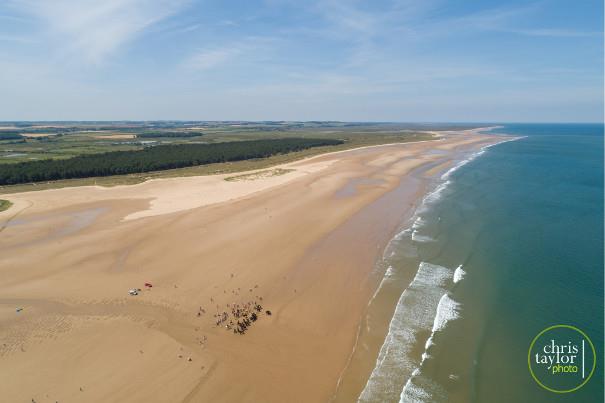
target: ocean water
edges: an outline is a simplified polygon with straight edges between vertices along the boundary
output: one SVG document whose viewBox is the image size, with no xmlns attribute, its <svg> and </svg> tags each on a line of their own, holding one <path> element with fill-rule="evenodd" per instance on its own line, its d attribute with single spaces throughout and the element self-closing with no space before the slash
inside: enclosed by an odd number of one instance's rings
<svg viewBox="0 0 605 403">
<path fill-rule="evenodd" d="M 527 124 L 503 126 L 493 132 L 525 136 L 521 139 L 496 145 L 463 160 L 440 179 L 417 212 L 412 226 L 402 231 L 386 250 L 383 264 L 388 267 L 381 289 L 397 289 L 404 268 L 418 267 L 416 275 L 400 294 L 375 366 L 359 398 L 363 402 L 603 402 L 603 244 L 603 125 L 565 125 Z M 531 341 L 542 329 L 557 324 L 572 324 L 587 333 L 597 348 L 597 369 L 590 381 L 577 392 L 556 395 L 539 387 L 528 372 L 527 355 Z"/>
</svg>

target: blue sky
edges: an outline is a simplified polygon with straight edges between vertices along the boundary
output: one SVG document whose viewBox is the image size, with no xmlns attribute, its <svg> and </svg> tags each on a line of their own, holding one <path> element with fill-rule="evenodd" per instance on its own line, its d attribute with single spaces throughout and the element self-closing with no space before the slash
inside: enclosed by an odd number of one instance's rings
<svg viewBox="0 0 605 403">
<path fill-rule="evenodd" d="M 310 0 L 241 0 L 3 0 L 0 9 L 0 120 L 116 120 L 120 119 L 265 120 L 428 121 L 602 121 L 603 117 L 603 6 L 601 0 L 482 1 L 442 0 Z"/>
</svg>

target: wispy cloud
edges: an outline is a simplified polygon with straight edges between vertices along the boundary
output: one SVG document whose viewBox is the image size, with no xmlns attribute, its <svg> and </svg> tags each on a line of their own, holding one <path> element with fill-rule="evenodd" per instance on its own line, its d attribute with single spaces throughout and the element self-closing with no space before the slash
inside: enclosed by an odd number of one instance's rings
<svg viewBox="0 0 605 403">
<path fill-rule="evenodd" d="M 343 31 L 354 32 L 370 35 L 376 30 L 376 26 L 380 19 L 380 15 L 376 13 L 365 12 L 355 6 L 352 2 L 333 0 L 321 0 L 316 3 L 315 10 L 325 18 L 333 27 Z"/>
<path fill-rule="evenodd" d="M 545 8 L 544 2 L 530 2 L 523 5 L 501 6 L 481 9 L 456 16 L 441 13 L 442 1 L 428 0 L 420 2 L 412 0 L 393 0 L 386 6 L 373 9 L 361 8 L 365 4 L 355 1 L 317 0 L 312 8 L 327 23 L 324 27 L 316 29 L 316 34 L 334 39 L 340 39 L 350 42 L 353 47 L 352 60 L 354 64 L 361 60 L 372 59 L 375 47 L 381 48 L 384 43 L 375 43 L 381 41 L 388 41 L 394 38 L 401 44 L 409 40 L 413 41 L 445 36 L 451 37 L 458 34 L 474 34 L 480 32 L 487 32 L 540 37 L 586 37 L 603 35 L 603 32 L 582 31 L 560 27 L 550 27 L 536 26 L 532 20 Z"/>
<path fill-rule="evenodd" d="M 550 37 L 585 37 L 589 36 L 602 35 L 602 32 L 588 32 L 562 28 L 552 28 L 522 25 L 519 20 L 525 20 L 539 12 L 543 8 L 543 3 L 530 3 L 523 6 L 512 6 L 487 9 L 479 12 L 471 13 L 461 17 L 447 18 L 439 22 L 440 29 L 436 29 L 443 33 L 462 32 L 477 31 L 506 33 L 520 35 Z"/>
<path fill-rule="evenodd" d="M 45 30 L 41 35 L 51 34 L 56 40 L 57 47 L 83 57 L 87 61 L 94 63 L 102 62 L 105 58 L 133 39 L 148 27 L 178 12 L 187 4 L 187 0 L 106 0 L 102 1 L 90 0 L 21 0 L 12 2 L 11 5 L 22 13 L 33 17 L 42 22 Z"/>
<path fill-rule="evenodd" d="M 218 44 L 211 47 L 203 47 L 196 50 L 184 59 L 181 65 L 187 69 L 195 71 L 204 71 L 211 70 L 219 66 L 238 60 L 238 65 L 242 65 L 242 60 L 248 63 L 252 63 L 266 56 L 273 50 L 273 45 L 280 40 L 274 37 L 267 37 L 247 36 L 236 42 L 229 42 L 222 44 Z"/>
<path fill-rule="evenodd" d="M 202 49 L 191 55 L 184 61 L 184 66 L 192 70 L 203 71 L 212 69 L 233 59 L 242 53 L 242 49 L 236 46 L 226 48 L 208 49 Z"/>
<path fill-rule="evenodd" d="M 554 37 L 554 38 L 561 37 L 575 38 L 580 37 L 587 37 L 602 36 L 604 32 L 593 32 L 573 30 L 563 29 L 535 28 L 533 29 L 506 28 L 508 29 L 501 29 L 504 31 L 516 34 L 531 36 Z"/>
<path fill-rule="evenodd" d="M 539 103 L 548 105 L 553 95 L 584 88 L 576 97 L 557 97 L 560 105 L 543 115 L 547 117 L 555 114 L 602 117 L 602 38 L 601 3 L 597 0 L 580 1 L 571 8 L 555 0 L 507 0 L 452 2 L 445 0 L 250 0 L 236 3 L 222 0 L 0 0 L 0 87 L 15 95 L 0 101 L 0 115 L 10 119 L 21 117 L 94 117 L 99 113 L 108 118 L 263 118 L 394 119 L 457 118 L 487 118 L 504 107 L 525 113 Z M 591 109 L 578 106 L 582 98 Z"/>
<path fill-rule="evenodd" d="M 201 24 L 197 23 L 199 24 L 194 24 L 186 26 L 182 28 L 176 30 L 177 33 L 184 33 L 191 32 L 197 30 L 201 27 L 202 24 Z"/>
</svg>

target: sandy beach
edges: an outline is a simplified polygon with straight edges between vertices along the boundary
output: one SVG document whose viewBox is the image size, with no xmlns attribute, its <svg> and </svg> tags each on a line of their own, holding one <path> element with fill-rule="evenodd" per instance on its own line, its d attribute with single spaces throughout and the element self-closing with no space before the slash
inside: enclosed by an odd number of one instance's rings
<svg viewBox="0 0 605 403">
<path fill-rule="evenodd" d="M 14 205 L 0 214 L 0 392 L 7 402 L 126 402 L 330 402 L 353 351 L 361 318 L 382 274 L 373 270 L 387 243 L 410 215 L 437 178 L 463 156 L 508 138 L 469 131 L 441 133 L 441 140 L 377 146 L 326 154 L 235 178 L 237 174 L 150 180 L 140 184 L 107 188 L 91 186 L 2 195 Z M 244 335 L 233 332 L 246 320 Z"/>
</svg>

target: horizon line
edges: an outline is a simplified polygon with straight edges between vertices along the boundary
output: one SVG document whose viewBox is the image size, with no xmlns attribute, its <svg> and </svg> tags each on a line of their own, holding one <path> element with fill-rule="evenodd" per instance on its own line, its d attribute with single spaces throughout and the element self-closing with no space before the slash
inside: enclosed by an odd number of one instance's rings
<svg viewBox="0 0 605 403">
<path fill-rule="evenodd" d="M 267 119 L 251 120 L 231 119 L 219 120 L 197 119 L 118 119 L 114 120 L 110 119 L 81 119 L 67 120 L 64 119 L 60 120 L 0 120 L 0 124 L 9 123 L 94 123 L 98 122 L 111 123 L 122 123 L 165 122 L 204 122 L 235 123 L 239 122 L 252 123 L 277 122 L 294 123 L 353 123 L 388 124 L 605 124 L 605 121 L 487 121 L 404 121 L 370 120 L 319 120 L 315 119 L 301 120 L 279 120 Z"/>
</svg>

